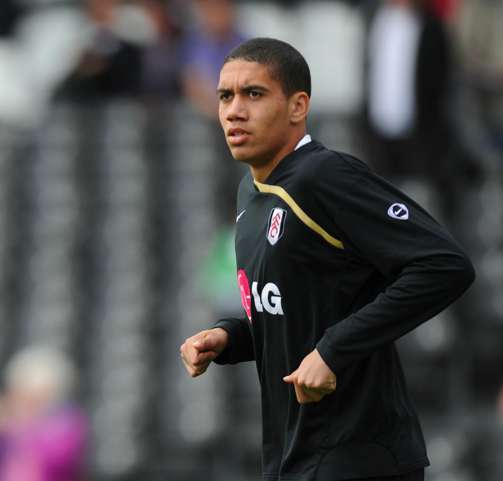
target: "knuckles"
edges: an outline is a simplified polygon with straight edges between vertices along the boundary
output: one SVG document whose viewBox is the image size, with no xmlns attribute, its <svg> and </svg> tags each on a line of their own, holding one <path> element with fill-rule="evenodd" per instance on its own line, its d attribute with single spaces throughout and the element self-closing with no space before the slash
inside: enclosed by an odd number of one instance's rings
<svg viewBox="0 0 503 481">
<path fill-rule="evenodd" d="M 299 378 L 297 381 L 297 383 L 300 387 L 308 389 L 313 389 L 318 387 L 316 383 L 310 380 Z"/>
</svg>

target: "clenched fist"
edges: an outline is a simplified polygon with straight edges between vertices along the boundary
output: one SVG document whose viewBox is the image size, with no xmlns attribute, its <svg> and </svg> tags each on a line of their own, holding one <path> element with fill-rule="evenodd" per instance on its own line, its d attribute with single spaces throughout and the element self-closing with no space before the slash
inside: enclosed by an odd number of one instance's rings
<svg viewBox="0 0 503 481">
<path fill-rule="evenodd" d="M 326 364 L 316 349 L 303 359 L 299 367 L 289 375 L 282 378 L 285 382 L 294 385 L 297 400 L 300 404 L 304 404 L 321 401 L 322 398 L 336 390 L 336 376 Z"/>
<path fill-rule="evenodd" d="M 218 328 L 208 330 L 204 330 L 189 338 L 180 346 L 180 351 L 181 357 L 186 369 L 191 377 L 196 377 L 204 373 L 207 369 L 209 365 L 225 348 L 228 342 L 228 334 L 224 329 Z"/>
</svg>

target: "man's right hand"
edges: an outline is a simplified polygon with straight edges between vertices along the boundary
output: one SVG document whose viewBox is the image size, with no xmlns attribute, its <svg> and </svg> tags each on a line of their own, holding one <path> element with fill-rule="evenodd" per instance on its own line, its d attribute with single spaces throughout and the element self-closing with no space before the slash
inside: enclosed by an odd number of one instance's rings
<svg viewBox="0 0 503 481">
<path fill-rule="evenodd" d="M 208 330 L 204 330 L 189 338 L 180 346 L 180 351 L 181 357 L 187 371 L 191 377 L 196 377 L 204 373 L 207 369 L 209 365 L 225 348 L 228 342 L 228 334 L 223 328 L 216 328 Z"/>
</svg>

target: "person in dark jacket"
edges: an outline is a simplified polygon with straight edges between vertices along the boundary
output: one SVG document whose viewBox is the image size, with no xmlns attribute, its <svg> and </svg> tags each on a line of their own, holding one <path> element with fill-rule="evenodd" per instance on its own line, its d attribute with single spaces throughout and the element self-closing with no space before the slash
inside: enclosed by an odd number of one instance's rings
<svg viewBox="0 0 503 481">
<path fill-rule="evenodd" d="M 290 45 L 275 39 L 257 38 L 241 44 L 228 55 L 222 68 L 218 88 L 220 121 L 233 157 L 251 168 L 240 184 L 237 203 L 236 238 L 237 275 L 245 316 L 241 319 L 221 319 L 215 326 L 186 339 L 179 351 L 188 373 L 195 378 L 205 372 L 211 362 L 223 364 L 255 360 L 261 385 L 263 426 L 263 481 L 332 481 L 370 478 L 415 481 L 424 479 L 424 468 L 429 464 L 422 432 L 407 390 L 394 341 L 443 310 L 466 290 L 475 277 L 472 264 L 451 235 L 416 203 L 353 156 L 328 149 L 307 134 L 306 125 L 311 92 L 310 70 L 303 56 Z"/>
<path fill-rule="evenodd" d="M 367 48 L 368 60 L 366 87 L 366 118 L 369 131 L 373 156 L 371 161 L 382 175 L 404 175 L 424 176 L 435 179 L 445 175 L 447 167 L 445 163 L 452 136 L 449 115 L 452 61 L 451 44 L 446 27 L 439 18 L 433 15 L 425 0 L 387 0 L 380 3 L 370 22 Z"/>
<path fill-rule="evenodd" d="M 3 0 L 2 4 L 2 8 L 0 10 L 0 39 L 3 39 L 5 37 L 10 37 L 14 32 L 17 25 L 19 21 L 22 17 L 26 9 L 18 2 L 14 0 Z"/>
</svg>

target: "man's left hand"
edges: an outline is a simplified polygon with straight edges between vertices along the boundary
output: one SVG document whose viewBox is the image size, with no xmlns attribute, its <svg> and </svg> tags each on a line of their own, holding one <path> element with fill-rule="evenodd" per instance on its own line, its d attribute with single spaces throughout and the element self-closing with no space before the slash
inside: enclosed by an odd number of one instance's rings
<svg viewBox="0 0 503 481">
<path fill-rule="evenodd" d="M 304 404 L 321 401 L 322 398 L 336 390 L 336 376 L 326 364 L 316 349 L 303 359 L 299 367 L 289 375 L 282 378 L 286 383 L 293 384 L 295 389 L 297 400 L 300 404 Z"/>
</svg>

